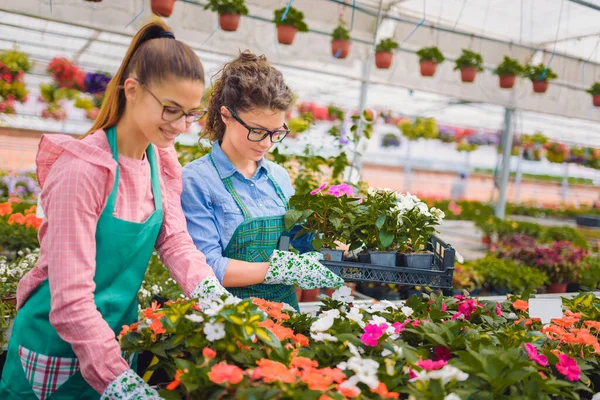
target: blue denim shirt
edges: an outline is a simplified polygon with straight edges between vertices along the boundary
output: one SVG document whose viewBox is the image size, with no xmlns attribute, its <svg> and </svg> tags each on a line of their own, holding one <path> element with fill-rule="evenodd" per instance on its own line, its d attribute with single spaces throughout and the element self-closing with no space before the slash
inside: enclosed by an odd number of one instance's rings
<svg viewBox="0 0 600 400">
<path fill-rule="evenodd" d="M 213 269 L 217 278 L 222 282 L 229 259 L 222 255 L 236 229 L 244 220 L 243 213 L 225 187 L 207 155 L 188 164 L 182 170 L 183 187 L 181 202 L 187 223 L 187 228 L 197 248 L 205 254 L 208 263 Z M 271 175 L 281 188 L 287 200 L 295 193 L 287 172 L 284 168 L 270 161 L 261 160 L 253 177 L 249 179 L 243 176 L 235 167 L 222 150 L 218 142 L 212 145 L 212 155 L 217 168 L 223 178 L 230 177 L 234 186 L 253 218 L 281 215 L 285 213 L 287 205 L 281 200 L 267 174 Z M 293 242 L 294 246 L 301 251 L 306 251 L 306 238 L 302 240 Z M 291 233 L 295 234 L 296 228 Z"/>
</svg>

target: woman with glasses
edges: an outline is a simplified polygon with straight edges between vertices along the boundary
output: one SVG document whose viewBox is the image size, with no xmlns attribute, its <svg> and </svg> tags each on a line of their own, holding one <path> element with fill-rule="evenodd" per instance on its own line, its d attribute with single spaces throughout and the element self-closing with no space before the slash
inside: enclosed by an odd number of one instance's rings
<svg viewBox="0 0 600 400">
<path fill-rule="evenodd" d="M 227 293 L 216 279 L 203 254 L 197 250 L 188 234 L 179 198 L 182 186 L 181 171 L 173 145 L 174 139 L 205 113 L 200 107 L 204 84 L 203 66 L 192 49 L 176 39 L 164 23 L 158 19 L 144 26 L 135 36 L 117 73 L 109 83 L 100 113 L 88 134 L 81 140 L 61 135 L 43 135 L 37 157 L 37 176 L 42 188 L 41 201 L 45 215 L 39 234 L 41 247 L 39 262 L 20 282 L 17 293 L 18 310 L 0 383 L 0 400 L 50 399 L 159 399 L 157 392 L 149 387 L 134 371 L 135 361 L 123 358 L 117 337 L 123 326 L 138 322 L 137 295 L 153 250 L 157 250 L 172 276 L 182 287 L 186 295 L 200 299 L 201 304 Z"/>
<path fill-rule="evenodd" d="M 218 78 L 214 83 L 209 103 L 205 132 L 213 143 L 211 153 L 185 166 L 183 170 L 183 189 L 181 201 L 189 232 L 198 248 L 205 254 L 217 277 L 231 293 L 241 298 L 256 297 L 271 301 L 284 302 L 298 309 L 298 304 L 293 285 L 305 289 L 342 286 L 343 280 L 319 263 L 320 253 L 309 253 L 302 255 L 276 250 L 281 236 L 286 233 L 283 215 L 287 211 L 288 199 L 294 192 L 287 170 L 264 158 L 274 144 L 283 141 L 290 131 L 283 120 L 292 107 L 293 93 L 284 81 L 281 73 L 270 65 L 265 57 L 243 52 L 234 60 L 224 66 Z"/>
</svg>

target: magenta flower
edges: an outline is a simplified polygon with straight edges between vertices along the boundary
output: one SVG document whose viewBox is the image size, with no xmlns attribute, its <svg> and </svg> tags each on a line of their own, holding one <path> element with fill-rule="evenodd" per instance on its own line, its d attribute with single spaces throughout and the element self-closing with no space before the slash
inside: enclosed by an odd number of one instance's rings
<svg viewBox="0 0 600 400">
<path fill-rule="evenodd" d="M 315 195 L 319 193 L 324 190 L 327 186 L 327 183 L 323 183 L 319 188 L 315 189 L 309 193 L 312 195 Z"/>
<path fill-rule="evenodd" d="M 545 367 L 548 366 L 548 361 L 547 357 L 543 355 L 538 353 L 537 349 L 531 344 L 527 342 L 524 346 L 526 351 L 528 354 L 530 359 L 540 365 Z"/>
<path fill-rule="evenodd" d="M 421 321 L 420 320 L 416 320 L 411 322 L 412 326 L 416 328 L 417 327 L 421 324 Z"/>
<path fill-rule="evenodd" d="M 445 360 L 434 361 L 432 360 L 422 360 L 417 363 L 419 367 L 425 370 L 430 371 L 437 370 L 442 368 L 449 363 Z"/>
<path fill-rule="evenodd" d="M 442 302 L 441 309 L 443 311 L 447 311 L 447 306 L 445 302 Z"/>
<path fill-rule="evenodd" d="M 559 354 L 559 362 L 556 366 L 556 369 L 562 374 L 570 381 L 577 381 L 580 379 L 580 375 L 581 371 L 574 359 L 565 354 Z"/>
<path fill-rule="evenodd" d="M 354 189 L 350 186 L 346 184 L 342 184 L 338 185 L 334 185 L 330 186 L 328 190 L 329 194 L 330 194 L 336 197 L 340 197 L 343 195 L 351 196 L 354 195 Z"/>
<path fill-rule="evenodd" d="M 413 379 L 418 377 L 417 376 L 410 366 L 408 368 L 409 379 Z"/>
<path fill-rule="evenodd" d="M 496 315 L 498 316 L 502 316 L 501 306 L 499 302 L 496 305 Z"/>
<path fill-rule="evenodd" d="M 476 311 L 478 305 L 476 299 L 472 299 L 466 298 L 459 303 L 458 308 L 458 313 L 451 318 L 454 320 L 460 317 L 461 315 L 465 317 L 466 320 L 469 320 L 471 314 Z"/>
<path fill-rule="evenodd" d="M 370 324 L 364 327 L 364 332 L 359 339 L 367 346 L 373 347 L 377 346 L 379 338 L 385 333 L 388 327 L 388 323 L 383 323 L 378 325 L 376 324 Z"/>
<path fill-rule="evenodd" d="M 411 321 L 408 319 L 406 321 L 402 323 L 398 322 L 394 322 L 392 325 L 395 329 L 395 333 L 398 334 L 405 330 L 405 326 Z"/>
<path fill-rule="evenodd" d="M 443 346 L 436 346 L 434 349 L 433 360 L 436 361 L 442 360 L 446 361 L 450 360 L 453 356 L 450 350 L 447 348 Z"/>
</svg>

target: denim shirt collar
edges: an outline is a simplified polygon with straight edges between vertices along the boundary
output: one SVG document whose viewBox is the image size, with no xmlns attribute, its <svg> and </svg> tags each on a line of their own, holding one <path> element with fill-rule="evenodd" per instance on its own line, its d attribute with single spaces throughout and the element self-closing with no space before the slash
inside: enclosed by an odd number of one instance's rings
<svg viewBox="0 0 600 400">
<path fill-rule="evenodd" d="M 215 141 L 212 146 L 212 154 L 215 165 L 221 178 L 224 179 L 232 176 L 238 171 L 221 148 L 219 141 Z M 258 167 L 254 176 L 254 177 L 258 177 L 261 172 L 268 173 L 268 172 L 264 158 L 258 161 Z"/>
</svg>

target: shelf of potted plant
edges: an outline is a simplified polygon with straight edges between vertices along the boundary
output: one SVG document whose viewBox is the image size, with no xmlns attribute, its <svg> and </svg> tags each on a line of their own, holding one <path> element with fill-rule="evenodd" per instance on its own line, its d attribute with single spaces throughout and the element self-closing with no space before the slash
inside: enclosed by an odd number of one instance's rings
<svg viewBox="0 0 600 400">
<path fill-rule="evenodd" d="M 339 18 L 337 27 L 332 31 L 331 50 L 332 56 L 339 59 L 344 59 L 348 56 L 351 46 L 350 35 L 345 22 L 342 18 Z"/>
<path fill-rule="evenodd" d="M 241 15 L 248 15 L 248 9 L 245 0 L 209 0 L 204 9 L 210 10 L 219 14 L 219 22 L 220 28 L 224 31 L 232 32 L 238 30 Z"/>
<path fill-rule="evenodd" d="M 526 66 L 525 76 L 532 81 L 533 89 L 534 93 L 545 93 L 547 90 L 549 85 L 549 81 L 557 78 L 558 77 L 550 68 L 546 66 L 542 63 L 536 66 L 532 65 Z"/>
<path fill-rule="evenodd" d="M 291 45 L 295 39 L 296 32 L 308 32 L 308 27 L 304 20 L 304 13 L 290 6 L 285 14 L 286 7 L 274 10 L 274 17 L 273 21 L 276 25 L 277 29 L 277 36 L 279 44 Z"/>
<path fill-rule="evenodd" d="M 461 55 L 457 58 L 455 62 L 455 66 L 454 70 L 461 70 L 461 78 L 462 82 L 469 83 L 474 81 L 476 77 L 477 73 L 483 71 L 483 59 L 480 54 L 475 52 L 468 49 L 463 49 Z"/>
<path fill-rule="evenodd" d="M 586 92 L 590 94 L 592 96 L 593 100 L 593 105 L 596 107 L 600 107 L 600 82 L 595 82 Z"/>
<path fill-rule="evenodd" d="M 516 77 L 524 75 L 525 69 L 518 60 L 511 58 L 507 56 L 504 56 L 503 60 L 496 68 L 495 72 L 493 73 L 499 76 L 499 84 L 500 88 L 509 89 L 514 87 L 516 81 Z"/>
<path fill-rule="evenodd" d="M 437 65 L 442 63 L 445 59 L 444 55 L 441 52 L 437 47 L 427 47 L 421 49 L 416 52 L 416 54 L 419 58 L 420 66 L 420 72 L 422 76 L 427 77 L 431 77 L 435 75 L 437 67 Z"/>
<path fill-rule="evenodd" d="M 375 51 L 375 59 L 376 67 L 380 69 L 387 69 L 391 66 L 393 58 L 393 51 L 399 47 L 397 42 L 390 38 L 386 38 L 381 40 L 377 45 Z"/>
</svg>

